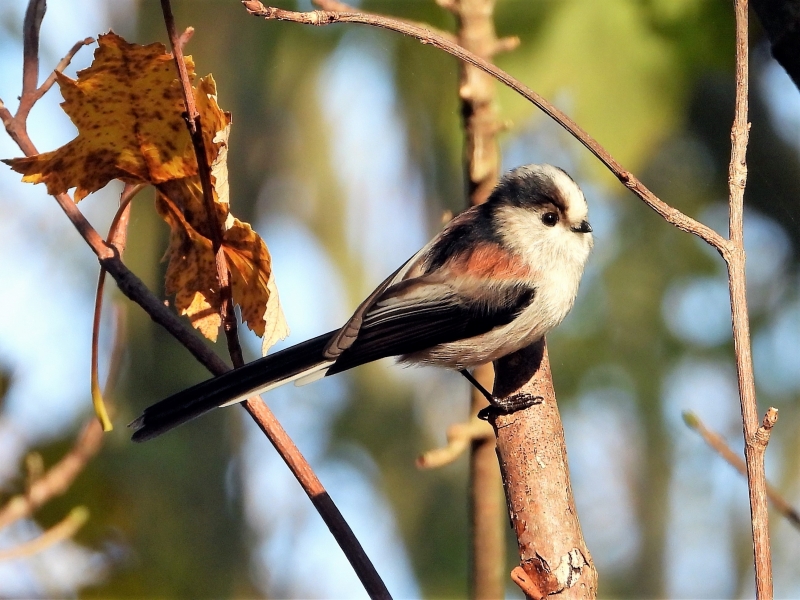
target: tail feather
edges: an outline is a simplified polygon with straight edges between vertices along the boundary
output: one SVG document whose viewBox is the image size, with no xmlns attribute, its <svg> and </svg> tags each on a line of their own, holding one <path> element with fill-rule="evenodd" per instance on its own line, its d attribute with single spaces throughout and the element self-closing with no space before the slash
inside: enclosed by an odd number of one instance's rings
<svg viewBox="0 0 800 600">
<path fill-rule="evenodd" d="M 128 425 L 135 430 L 131 440 L 138 442 L 149 440 L 218 407 L 241 401 L 252 395 L 304 377 L 325 367 L 325 363 L 332 363 L 323 354 L 325 347 L 336 331 L 332 331 L 255 361 L 177 393 L 145 409 L 141 416 Z"/>
</svg>

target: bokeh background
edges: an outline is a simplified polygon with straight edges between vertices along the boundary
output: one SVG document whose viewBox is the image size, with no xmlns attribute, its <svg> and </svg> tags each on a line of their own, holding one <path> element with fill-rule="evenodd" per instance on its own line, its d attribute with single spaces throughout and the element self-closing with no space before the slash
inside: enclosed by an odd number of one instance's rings
<svg viewBox="0 0 800 600">
<path fill-rule="evenodd" d="M 501 135 L 504 168 L 544 161 L 563 166 L 581 183 L 588 199 L 597 242 L 574 311 L 548 342 L 563 416 L 577 508 L 601 577 L 601 597 L 750 598 L 753 588 L 746 484 L 680 418 L 689 409 L 742 449 L 724 262 L 701 242 L 670 227 L 612 179 L 580 145 L 511 92 L 499 90 L 499 112 L 509 125 Z M 256 227 L 270 248 L 293 343 L 338 326 L 366 293 L 439 229 L 443 212 L 465 207 L 455 59 L 396 34 L 355 26 L 315 28 L 250 19 L 236 0 L 173 1 L 178 26 L 197 28 L 189 47 L 199 74 L 214 73 L 222 106 L 233 113 L 230 160 L 233 212 Z M 147 445 L 131 445 L 125 425 L 146 405 L 206 377 L 203 367 L 111 286 L 107 297 L 127 309 L 126 351 L 120 381 L 111 394 L 117 427 L 66 496 L 0 533 L 0 549 L 31 539 L 79 503 L 91 509 L 91 519 L 75 538 L 25 560 L 0 563 L 0 596 L 363 598 L 364 592 L 319 517 L 265 438 L 239 408 L 216 412 Z M 522 45 L 496 62 L 564 109 L 666 201 L 724 233 L 727 229 L 725 198 L 733 99 L 733 15 L 725 0 L 498 0 L 497 33 L 520 36 Z M 464 597 L 467 592 L 466 458 L 438 471 L 420 472 L 412 464 L 419 452 L 443 444 L 446 426 L 467 417 L 467 389 L 460 376 L 431 369 L 400 369 L 385 361 L 302 388 L 284 387 L 266 398 L 316 470 L 397 598 Z M 0 484 L 4 498 L 23 489 L 25 454 L 38 450 L 49 465 L 63 454 L 90 413 L 89 376 L 91 317 L 97 262 L 42 187 L 25 185 L 4 167 L 0 171 L 0 368 L 11 380 L 0 411 Z M 745 228 L 755 364 L 760 407 L 777 406 L 782 414 L 768 450 L 767 474 L 788 499 L 800 505 L 800 270 L 800 93 L 770 56 L 757 22 L 752 19 L 751 135 Z M 65 0 L 51 3 L 42 31 L 42 77 L 77 40 L 112 29 L 138 44 L 167 40 L 156 0 Z M 135 199 L 126 262 L 162 298 L 167 227 L 156 217 L 151 192 Z M 13 109 L 20 90 L 24 0 L 0 4 L 0 97 Z M 800 597 L 800 532 L 772 514 L 776 596 Z M 52 150 L 76 135 L 54 89 L 35 107 L 28 124 L 39 149 Z M 454 29 L 453 18 L 430 0 L 363 0 L 363 7 Z M 81 208 L 101 232 L 110 224 L 119 187 L 112 185 L 81 202 Z M 111 310 L 104 322 L 102 353 L 111 353 Z M 83 49 L 66 73 L 88 66 L 93 50 Z M 241 333 L 250 358 L 257 356 L 260 340 Z M 3 133 L 0 157 L 21 154 Z M 311 9 L 309 0 L 286 1 L 285 8 Z"/>
</svg>

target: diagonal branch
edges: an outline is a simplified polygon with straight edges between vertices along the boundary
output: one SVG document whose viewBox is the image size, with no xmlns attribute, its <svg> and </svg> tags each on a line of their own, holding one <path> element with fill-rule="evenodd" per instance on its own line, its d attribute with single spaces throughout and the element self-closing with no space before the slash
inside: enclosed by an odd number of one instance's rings
<svg viewBox="0 0 800 600">
<path fill-rule="evenodd" d="M 565 114 L 537 93 L 501 69 L 455 43 L 439 35 L 431 29 L 392 18 L 360 12 L 319 11 L 299 12 L 264 6 L 259 0 L 243 0 L 243 4 L 250 14 L 269 20 L 278 20 L 318 26 L 340 23 L 354 23 L 383 28 L 412 37 L 424 44 L 433 46 L 482 70 L 518 93 L 536 106 L 565 129 L 586 147 L 595 156 L 629 189 L 665 220 L 679 229 L 696 235 L 725 256 L 729 250 L 727 240 L 718 233 L 661 200 L 629 171 L 625 169 L 592 137 Z"/>
<path fill-rule="evenodd" d="M 88 520 L 90 514 L 86 507 L 80 506 L 72 509 L 64 519 L 34 539 L 9 549 L 0 552 L 0 561 L 12 560 L 26 557 L 40 552 L 63 540 L 73 537 L 77 532 Z"/>
<path fill-rule="evenodd" d="M 27 493 L 14 496 L 0 509 L 0 529 L 4 528 L 18 520 L 32 516 L 39 508 L 55 497 L 63 495 L 70 487 L 77 476 L 82 472 L 89 460 L 95 456 L 102 446 L 103 440 L 103 433 L 101 425 L 95 418 L 87 423 L 70 451 L 42 476 L 33 483 Z"/>
<path fill-rule="evenodd" d="M 76 42 L 73 46 L 57 65 L 44 82 L 36 90 L 36 91 L 28 96 L 29 100 L 21 103 L 16 117 L 23 120 L 33 106 L 53 85 L 57 79 L 57 73 L 63 73 L 63 72 L 80 49 L 85 46 L 91 45 L 95 41 L 93 37 L 88 37 L 83 40 Z"/>
<path fill-rule="evenodd" d="M 683 419 L 687 426 L 697 432 L 709 446 L 742 475 L 747 477 L 747 469 L 745 461 L 735 452 L 731 448 L 720 434 L 707 428 L 696 414 L 689 412 L 683 412 Z M 773 485 L 767 483 L 766 493 L 774 508 L 788 520 L 795 528 L 800 529 L 800 512 L 789 503 Z M 764 426 L 771 422 L 768 420 L 759 430 L 765 432 L 761 435 L 766 435 L 772 426 Z"/>
</svg>

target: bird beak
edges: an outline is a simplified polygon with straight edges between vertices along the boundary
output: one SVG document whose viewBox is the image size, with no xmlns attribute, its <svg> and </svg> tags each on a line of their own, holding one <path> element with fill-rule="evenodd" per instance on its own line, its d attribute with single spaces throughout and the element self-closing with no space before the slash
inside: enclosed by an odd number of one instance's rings
<svg viewBox="0 0 800 600">
<path fill-rule="evenodd" d="M 593 231 L 591 226 L 588 221 L 584 220 L 578 226 L 571 228 L 572 231 L 578 233 L 589 233 Z"/>
</svg>

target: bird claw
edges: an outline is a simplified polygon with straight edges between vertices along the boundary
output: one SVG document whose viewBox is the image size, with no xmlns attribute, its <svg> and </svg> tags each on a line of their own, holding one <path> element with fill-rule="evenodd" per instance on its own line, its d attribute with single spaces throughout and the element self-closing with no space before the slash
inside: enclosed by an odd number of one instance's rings
<svg viewBox="0 0 800 600">
<path fill-rule="evenodd" d="M 480 410 L 477 415 L 479 419 L 488 421 L 492 417 L 509 414 L 544 402 L 543 396 L 533 396 L 529 394 L 516 394 L 503 399 L 492 397 L 490 405 Z"/>
</svg>

